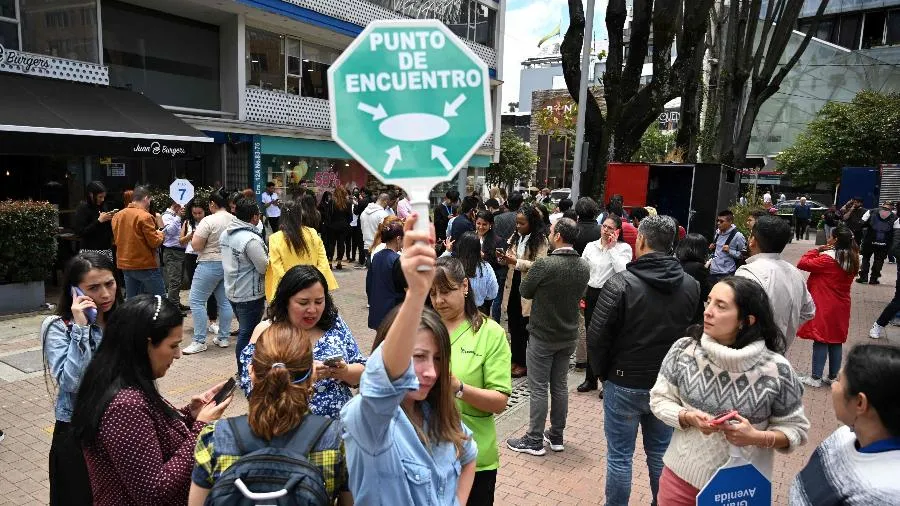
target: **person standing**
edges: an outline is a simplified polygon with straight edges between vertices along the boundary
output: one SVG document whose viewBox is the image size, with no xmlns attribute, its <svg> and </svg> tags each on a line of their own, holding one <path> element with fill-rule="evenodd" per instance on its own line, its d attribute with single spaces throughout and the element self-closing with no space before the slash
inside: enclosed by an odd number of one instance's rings
<svg viewBox="0 0 900 506">
<path fill-rule="evenodd" d="M 198 253 L 193 250 L 191 243 L 193 237 L 193 233 L 197 226 L 207 214 L 207 207 L 203 205 L 199 200 L 195 199 L 189 203 L 190 215 L 184 221 L 179 242 L 185 246 L 185 260 L 184 262 L 188 279 L 193 280 L 197 265 L 198 257 Z M 214 297 L 209 297 L 206 304 L 208 320 L 208 331 L 214 334 L 218 334 L 219 330 L 218 323 L 218 308 Z"/>
<path fill-rule="evenodd" d="M 512 388 L 510 370 L 510 350 L 504 329 L 479 311 L 473 298 L 469 279 L 462 263 L 454 258 L 441 257 L 437 261 L 435 275 L 430 293 L 430 301 L 450 335 L 451 353 L 450 364 L 451 384 L 462 421 L 473 433 L 473 437 L 478 447 L 478 454 L 475 476 L 467 506 L 488 506 L 493 504 L 499 461 L 495 416 L 505 411 Z"/>
<path fill-rule="evenodd" d="M 851 298 L 850 293 L 853 279 L 859 268 L 860 260 L 858 250 L 854 242 L 852 232 L 844 226 L 835 229 L 827 244 L 811 250 L 804 254 L 797 265 L 799 269 L 811 273 L 806 283 L 816 306 L 816 314 L 813 319 L 803 324 L 798 331 L 798 337 L 813 340 L 812 375 L 800 377 L 804 384 L 816 388 L 822 386 L 823 380 L 829 384 L 836 380 L 841 365 L 842 345 L 848 337 L 851 312 Z M 827 378 L 822 377 L 826 358 L 829 363 L 829 374 Z"/>
<path fill-rule="evenodd" d="M 604 284 L 614 275 L 625 270 L 633 255 L 631 248 L 622 237 L 622 219 L 612 213 L 607 217 L 602 226 L 600 238 L 586 245 L 582 254 L 582 258 L 587 261 L 590 268 L 590 275 L 584 297 L 585 303 L 584 316 L 586 330 L 590 328 L 592 318 Z M 599 389 L 597 378 L 588 362 L 585 366 L 585 381 L 576 388 L 581 393 Z"/>
<path fill-rule="evenodd" d="M 489 263 L 485 260 L 478 235 L 474 232 L 465 232 L 453 246 L 453 257 L 457 258 L 461 263 L 468 279 L 469 291 L 472 298 L 478 308 L 488 314 L 493 300 L 497 296 L 498 288 L 495 272 Z M 496 258 L 495 254 L 491 255 Z"/>
<path fill-rule="evenodd" d="M 475 232 L 475 227 L 474 223 L 475 219 L 475 213 L 477 212 L 478 200 L 474 197 L 468 196 L 463 199 L 457 216 L 450 226 L 449 237 L 450 241 L 455 242 L 466 232 Z"/>
<path fill-rule="evenodd" d="M 350 232 L 347 238 L 347 244 L 348 258 L 350 262 L 356 262 L 356 268 L 364 266 L 364 258 L 362 237 L 362 233 L 360 223 L 360 215 L 368 203 L 363 204 L 364 197 L 361 194 L 359 188 L 354 188 L 351 199 L 352 211 L 352 215 L 350 225 Z"/>
<path fill-rule="evenodd" d="M 632 480 L 632 463 L 638 426 L 642 432 L 654 504 L 663 468 L 663 457 L 672 435 L 672 429 L 652 413 L 650 407 L 650 393 L 666 355 L 674 342 L 684 336 L 700 302 L 700 286 L 692 277 L 686 274 L 678 261 L 670 253 L 677 231 L 674 220 L 666 216 L 654 216 L 642 220 L 636 242 L 637 260 L 627 265 L 626 270 L 611 277 L 604 285 L 588 331 L 589 360 L 593 371 L 604 384 L 604 430 L 607 442 L 606 505 L 623 505 L 629 502 Z"/>
<path fill-rule="evenodd" d="M 826 240 L 832 237 L 832 230 L 838 226 L 841 222 L 840 216 L 835 206 L 831 205 L 828 209 L 823 215 L 823 219 L 824 229 Z"/>
<path fill-rule="evenodd" d="M 228 347 L 233 313 L 232 307 L 225 294 L 224 277 L 220 239 L 221 235 L 231 224 L 232 216 L 227 210 L 227 198 L 225 192 L 220 190 L 210 193 L 208 207 L 211 214 L 203 218 L 194 231 L 191 242 L 194 251 L 199 252 L 197 266 L 192 281 L 189 298 L 194 326 L 193 342 L 181 351 L 187 355 L 203 352 L 207 350 L 206 340 L 208 317 L 206 310 L 207 301 L 211 296 L 215 296 L 218 308 L 219 324 L 219 335 L 212 340 L 214 344 L 222 348 Z"/>
<path fill-rule="evenodd" d="M 571 199 L 565 198 L 560 200 L 558 204 L 555 212 L 549 215 L 549 220 L 551 225 L 556 223 L 559 219 L 563 217 L 564 213 L 573 207 L 573 203 Z"/>
<path fill-rule="evenodd" d="M 363 240 L 363 245 L 366 256 L 366 265 L 370 265 L 370 251 L 378 244 L 373 244 L 375 236 L 379 229 L 383 220 L 390 214 L 386 209 L 390 199 L 388 193 L 381 193 L 375 202 L 369 203 L 360 216 Z"/>
<path fill-rule="evenodd" d="M 526 350 L 529 337 L 528 328 L 529 319 L 533 305 L 531 300 L 521 296 L 520 285 L 536 260 L 548 254 L 549 244 L 545 234 L 541 215 L 536 206 L 529 204 L 519 208 L 516 217 L 516 230 L 510 239 L 507 249 L 503 252 L 497 251 L 498 261 L 507 265 L 513 271 L 507 275 L 503 297 L 503 308 L 507 313 L 512 355 L 511 373 L 513 377 L 521 377 L 527 375 L 526 360 Z"/>
<path fill-rule="evenodd" d="M 696 316 L 693 323 L 698 324 L 702 324 L 704 307 L 702 302 L 705 302 L 711 289 L 709 282 L 709 271 L 705 265 L 707 254 L 707 240 L 702 234 L 696 233 L 692 233 L 687 235 L 678 244 L 675 249 L 675 256 L 681 264 L 685 272 L 692 277 L 699 283 L 701 290 L 700 296 L 701 304 L 698 305 Z"/>
<path fill-rule="evenodd" d="M 809 224 L 812 214 L 811 206 L 807 202 L 806 197 L 801 197 L 798 203 L 794 205 L 793 214 L 795 229 L 795 240 L 798 241 L 805 237 L 806 230 Z"/>
<path fill-rule="evenodd" d="M 335 190 L 334 195 L 329 205 L 328 220 L 327 226 L 328 230 L 328 256 L 336 262 L 335 268 L 338 270 L 343 270 L 343 260 L 345 253 L 346 239 L 350 232 L 351 221 L 353 217 L 353 208 L 346 189 L 339 185 Z M 351 253 L 347 252 L 348 261 Z"/>
<path fill-rule="evenodd" d="M 412 212 L 412 207 L 407 194 L 401 190 L 400 194 L 402 197 L 397 203 L 397 215 L 400 219 L 405 221 Z"/>
<path fill-rule="evenodd" d="M 709 246 L 709 250 L 713 252 L 713 256 L 711 260 L 709 269 L 710 273 L 709 280 L 711 286 L 723 278 L 734 274 L 738 267 L 737 260 L 742 258 L 746 245 L 746 239 L 733 223 L 734 215 L 730 210 L 726 209 L 719 212 L 717 218 L 717 229 L 714 240 Z"/>
<path fill-rule="evenodd" d="M 446 233 L 450 218 L 455 214 L 454 209 L 459 202 L 460 193 L 456 190 L 448 190 L 445 195 L 442 201 L 438 206 L 434 208 L 434 223 L 438 244 L 443 244 L 447 237 Z"/>
<path fill-rule="evenodd" d="M 772 197 L 771 193 L 767 190 L 764 194 L 763 197 L 763 201 L 764 205 L 769 206 L 773 205 L 772 204 Z"/>
<path fill-rule="evenodd" d="M 220 236 L 224 282 L 226 296 L 233 306 L 239 325 L 235 350 L 238 378 L 243 374 L 240 358 L 243 349 L 250 341 L 251 335 L 255 327 L 261 320 L 265 305 L 265 275 L 268 264 L 268 251 L 265 241 L 257 229 L 260 218 L 259 207 L 255 199 L 241 198 L 236 202 L 235 213 L 228 227 Z"/>
<path fill-rule="evenodd" d="M 406 282 L 401 270 L 400 257 L 400 251 L 403 243 L 404 231 L 403 222 L 393 217 L 387 217 L 378 236 L 385 247 L 372 256 L 365 283 L 365 289 L 369 306 L 368 325 L 370 329 L 377 330 L 390 311 L 403 301 L 405 296 Z"/>
<path fill-rule="evenodd" d="M 80 240 L 80 251 L 95 251 L 105 255 L 112 261 L 113 257 L 112 249 L 113 235 L 111 223 L 116 211 L 103 211 L 106 194 L 106 188 L 101 181 L 92 181 L 86 186 L 85 195 L 85 200 L 78 205 L 75 211 L 73 221 L 73 227 Z"/>
<path fill-rule="evenodd" d="M 143 186 L 139 186 L 134 189 L 132 202 L 124 209 L 115 214 L 112 220 L 112 229 L 117 251 L 116 260 L 118 268 L 123 271 L 126 288 L 126 298 L 130 298 L 142 293 L 165 296 L 166 292 L 159 266 L 157 250 L 163 243 L 164 235 L 161 230 L 163 223 L 159 213 L 155 216 L 150 213 L 151 199 L 149 189 Z"/>
<path fill-rule="evenodd" d="M 279 196 L 276 192 L 274 182 L 270 181 L 266 184 L 266 189 L 261 196 L 261 200 L 263 204 L 267 221 L 273 234 L 279 230 L 279 222 L 281 214 L 281 204 Z"/>
<path fill-rule="evenodd" d="M 269 261 L 265 278 L 265 287 L 266 299 L 271 303 L 275 295 L 279 284 L 286 272 L 296 265 L 311 265 L 321 272 L 326 279 L 329 291 L 338 289 L 338 284 L 330 268 L 323 242 L 314 229 L 302 224 L 304 220 L 302 206 L 292 202 L 284 205 L 282 219 L 280 223 L 281 230 L 269 237 Z"/>
<path fill-rule="evenodd" d="M 878 210 L 866 211 L 862 217 L 865 232 L 861 246 L 862 261 L 859 274 L 858 283 L 876 285 L 880 284 L 879 280 L 882 268 L 895 234 L 895 230 L 900 229 L 900 221 L 892 211 L 892 206 L 890 202 L 883 202 Z M 874 262 L 870 263 L 874 254 Z"/>
<path fill-rule="evenodd" d="M 796 337 L 798 328 L 805 322 L 810 320 L 816 315 L 816 305 L 806 286 L 803 274 L 794 266 L 781 258 L 781 254 L 791 238 L 790 226 L 782 219 L 772 216 L 763 216 L 757 220 L 752 230 L 749 245 L 750 256 L 747 260 L 747 264 L 738 269 L 734 275 L 756 281 L 767 294 L 771 303 L 775 321 L 786 341 L 785 349 L 789 349 Z"/>
<path fill-rule="evenodd" d="M 900 310 L 900 269 L 897 269 L 897 279 L 895 285 L 895 291 L 893 299 L 887 305 L 873 325 L 869 332 L 868 337 L 872 339 L 878 339 L 886 337 L 885 327 L 895 318 Z M 896 256 L 900 255 L 900 233 L 894 233 L 890 249 L 892 254 Z"/>
<path fill-rule="evenodd" d="M 862 245 L 863 241 L 863 232 L 865 224 L 863 217 L 867 211 L 862 205 L 863 202 L 861 197 L 855 196 L 850 200 L 839 210 L 839 214 L 842 220 L 845 224 L 854 234 L 855 241 L 858 245 Z"/>
<path fill-rule="evenodd" d="M 185 255 L 185 248 L 180 241 L 182 224 L 185 214 L 185 208 L 173 201 L 169 208 L 162 215 L 164 239 L 162 246 L 163 250 L 163 268 L 168 299 L 183 312 L 190 308 L 180 303 L 180 294 L 183 278 Z"/>
<path fill-rule="evenodd" d="M 535 455 L 545 455 L 544 442 L 548 443 L 553 451 L 563 451 L 568 405 L 568 391 L 567 382 L 569 359 L 574 352 L 579 333 L 579 304 L 591 274 L 591 267 L 578 254 L 572 246 L 577 238 L 578 230 L 576 222 L 568 218 L 560 218 L 551 228 L 550 236 L 554 249 L 548 256 L 536 260 L 519 286 L 522 298 L 531 299 L 533 304 L 532 315 L 528 324 L 529 341 L 526 353 L 526 363 L 530 393 L 530 422 L 528 431 L 524 436 L 507 440 L 507 446 L 513 451 Z M 550 429 L 544 430 L 547 415 L 548 387 L 550 394 Z"/>
<path fill-rule="evenodd" d="M 506 203 L 506 211 L 494 216 L 494 232 L 497 237 L 495 249 L 504 249 L 508 248 L 508 242 L 516 229 L 516 216 L 522 204 L 523 200 L 521 193 L 517 192 L 513 192 L 509 197 Z M 506 263 L 498 260 L 495 272 L 498 282 L 499 289 L 497 297 L 493 300 L 491 315 L 496 322 L 501 323 L 502 303 L 504 297 L 506 281 L 509 269 Z"/>
</svg>

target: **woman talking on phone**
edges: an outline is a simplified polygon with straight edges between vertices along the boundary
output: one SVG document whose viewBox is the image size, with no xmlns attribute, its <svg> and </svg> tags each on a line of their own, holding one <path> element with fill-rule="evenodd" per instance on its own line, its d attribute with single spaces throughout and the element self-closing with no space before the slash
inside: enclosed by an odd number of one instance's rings
<svg viewBox="0 0 900 506">
<path fill-rule="evenodd" d="M 251 399 L 252 384 L 247 368 L 253 361 L 257 340 L 270 325 L 285 322 L 300 331 L 311 347 L 316 370 L 315 375 L 317 379 L 309 403 L 310 410 L 314 414 L 336 419 L 341 409 L 352 396 L 350 387 L 358 384 L 366 362 L 349 328 L 340 316 L 330 294 L 325 276 L 315 267 L 308 265 L 297 265 L 288 270 L 280 280 L 265 320 L 258 324 L 251 337 L 250 342 L 239 355 L 242 364 L 240 386 Z"/>
<path fill-rule="evenodd" d="M 676 341 L 666 356 L 654 387 L 650 394 L 650 408 L 657 418 L 675 430 L 663 460 L 665 465 L 659 482 L 658 503 L 668 505 L 695 505 L 698 493 L 718 469 L 729 460 L 729 445 L 740 447 L 745 458 L 753 463 L 762 473 L 771 478 L 774 451 L 790 452 L 806 442 L 810 424 L 804 413 L 801 384 L 790 364 L 783 356 L 785 341 L 774 321 L 768 297 L 757 282 L 743 278 L 727 277 L 713 287 L 707 300 L 703 326 L 693 326 L 685 338 Z"/>
<path fill-rule="evenodd" d="M 182 504 L 187 502 L 195 443 L 200 430 L 208 423 L 220 418 L 230 402 L 230 396 L 220 404 L 211 401 L 224 382 L 197 396 L 180 410 L 173 407 L 158 391 L 156 381 L 164 376 L 174 361 L 181 356 L 180 345 L 183 335 L 183 319 L 178 308 L 159 295 L 138 295 L 121 304 L 109 319 L 104 334 L 104 342 L 85 371 L 72 418 L 72 430 L 82 444 L 95 506 Z M 69 498 L 65 498 L 67 504 L 76 504 Z"/>
<path fill-rule="evenodd" d="M 406 220 L 401 266 L 409 288 L 404 302 L 387 316 L 378 331 L 375 341 L 376 348 L 370 357 L 360 382 L 360 394 L 352 399 L 341 412 L 352 496 L 357 504 L 412 505 L 466 505 L 471 490 L 476 468 L 477 447 L 469 430 L 461 423 L 451 385 L 450 363 L 451 347 L 447 329 L 434 311 L 425 308 L 425 301 L 431 290 L 435 275 L 434 228 L 431 233 L 412 231 L 419 216 L 415 212 Z"/>
<path fill-rule="evenodd" d="M 73 436 L 70 424 L 76 396 L 85 370 L 102 341 L 107 322 L 119 301 L 120 296 L 114 275 L 115 269 L 111 259 L 102 252 L 83 251 L 70 261 L 64 276 L 65 282 L 55 314 L 46 318 L 41 327 L 42 344 L 46 376 L 50 376 L 58 391 L 55 408 L 55 423 L 49 458 L 50 505 L 89 504 L 92 500 L 90 484 L 81 446 Z"/>
</svg>

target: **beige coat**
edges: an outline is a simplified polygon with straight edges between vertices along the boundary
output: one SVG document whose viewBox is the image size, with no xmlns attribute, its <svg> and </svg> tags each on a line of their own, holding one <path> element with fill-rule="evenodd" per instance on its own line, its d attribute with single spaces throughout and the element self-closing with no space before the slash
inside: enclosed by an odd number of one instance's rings
<svg viewBox="0 0 900 506">
<path fill-rule="evenodd" d="M 513 269 L 521 272 L 522 281 L 536 259 L 548 256 L 549 244 L 546 238 L 544 238 L 535 255 L 527 246 L 525 252 L 525 258 L 518 258 Z M 509 297 L 512 287 L 514 273 L 512 267 L 506 278 L 502 304 L 502 309 L 505 313 L 508 307 Z M 530 317 L 532 303 L 531 299 L 521 298 L 522 317 Z M 515 247 L 511 245 L 512 235 L 508 241 L 510 245 L 507 250 L 508 254 L 516 255 L 516 251 Z"/>
</svg>

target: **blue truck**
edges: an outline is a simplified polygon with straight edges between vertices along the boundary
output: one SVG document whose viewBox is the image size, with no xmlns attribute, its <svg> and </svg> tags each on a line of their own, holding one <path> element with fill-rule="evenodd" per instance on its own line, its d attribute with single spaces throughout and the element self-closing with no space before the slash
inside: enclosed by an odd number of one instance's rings
<svg viewBox="0 0 900 506">
<path fill-rule="evenodd" d="M 889 201 L 895 202 L 900 200 L 900 164 L 883 164 L 878 167 L 843 167 L 842 174 L 836 204 L 839 208 L 852 198 L 859 197 L 863 199 L 863 207 L 870 209 L 877 207 L 880 202 Z"/>
</svg>

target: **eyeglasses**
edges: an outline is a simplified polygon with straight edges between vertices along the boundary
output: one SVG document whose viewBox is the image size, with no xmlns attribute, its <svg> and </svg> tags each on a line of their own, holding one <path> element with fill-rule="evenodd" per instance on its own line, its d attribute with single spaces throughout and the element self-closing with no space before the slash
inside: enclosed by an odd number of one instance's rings
<svg viewBox="0 0 900 506">
<path fill-rule="evenodd" d="M 613 231 L 617 230 L 617 227 L 604 225 L 602 227 L 603 230 L 608 231 Z"/>
</svg>

